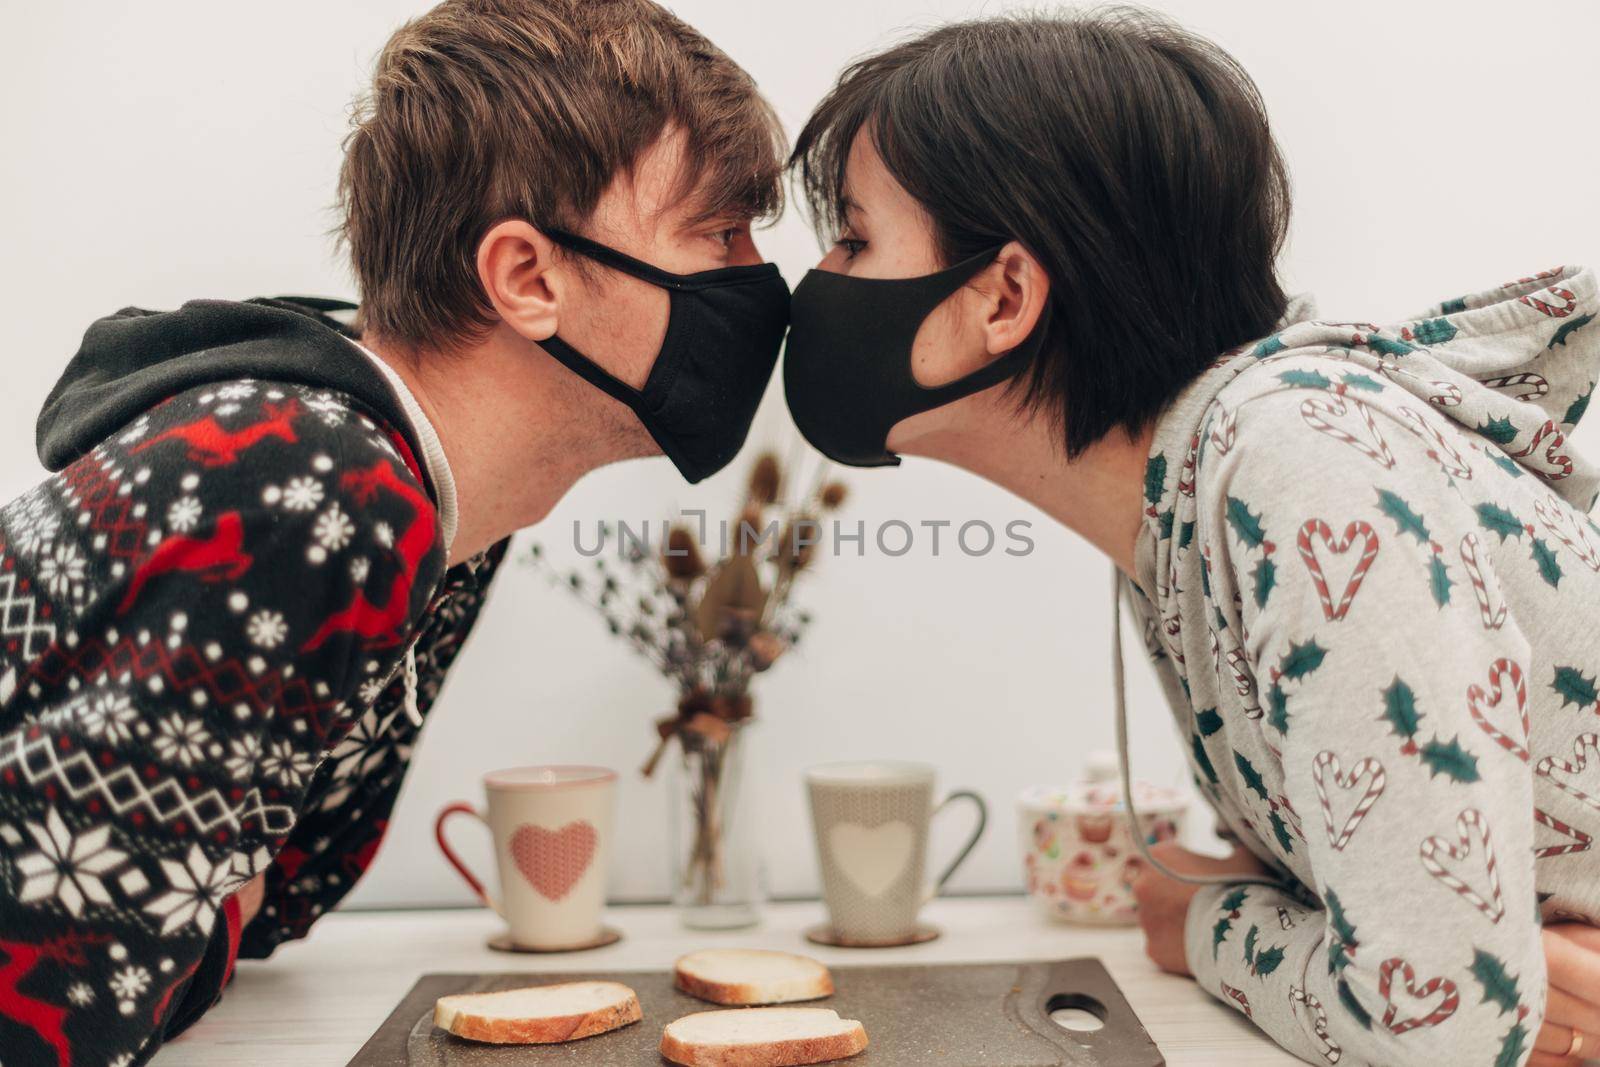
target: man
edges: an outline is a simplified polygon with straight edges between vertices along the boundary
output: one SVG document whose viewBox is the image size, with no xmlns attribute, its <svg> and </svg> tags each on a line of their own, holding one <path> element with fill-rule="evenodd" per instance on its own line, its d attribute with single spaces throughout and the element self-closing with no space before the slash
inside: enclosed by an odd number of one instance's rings
<svg viewBox="0 0 1600 1067">
<path fill-rule="evenodd" d="M 0 511 L 0 1044 L 5 1065 L 140 1064 L 217 1000 L 237 956 L 264 957 L 338 902 L 375 855 L 420 725 L 474 620 L 512 531 L 541 519 L 581 474 L 615 460 L 664 452 L 693 481 L 724 465 L 743 441 L 787 322 L 787 289 L 751 243 L 750 225 L 779 206 L 779 131 L 749 77 L 699 34 L 648 0 L 448 0 L 391 38 L 349 141 L 340 183 L 344 230 L 363 298 L 353 329 L 335 320 L 322 300 L 195 301 L 172 313 L 129 309 L 94 323 L 39 418 L 40 457 L 56 474 Z"/>
</svg>

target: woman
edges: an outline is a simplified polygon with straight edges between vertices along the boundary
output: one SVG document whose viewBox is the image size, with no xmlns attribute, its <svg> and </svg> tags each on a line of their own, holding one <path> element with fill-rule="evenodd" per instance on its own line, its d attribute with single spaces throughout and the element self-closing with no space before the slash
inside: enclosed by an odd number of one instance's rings
<svg viewBox="0 0 1600 1067">
<path fill-rule="evenodd" d="M 1203 792 L 1242 849 L 1224 863 L 1168 849 L 1165 863 L 1189 874 L 1269 875 L 1255 882 L 1195 887 L 1150 872 L 1138 886 L 1149 955 L 1166 970 L 1188 973 L 1302 1059 L 1390 1064 L 1563 1064 L 1600 1049 L 1600 880 L 1600 542 L 1586 515 L 1600 477 L 1563 443 L 1585 408 L 1600 358 L 1595 275 L 1570 267 L 1441 304 L 1396 326 L 1318 322 L 1308 297 L 1286 298 L 1273 270 L 1288 218 L 1287 178 L 1254 85 L 1217 47 L 1143 13 L 1084 17 L 999 19 L 948 26 L 851 66 L 808 121 L 793 156 L 811 206 L 838 241 L 795 293 L 784 377 L 793 418 L 816 447 L 845 464 L 884 465 L 905 453 L 943 459 L 1010 488 L 1101 548 L 1121 572 Z"/>
</svg>

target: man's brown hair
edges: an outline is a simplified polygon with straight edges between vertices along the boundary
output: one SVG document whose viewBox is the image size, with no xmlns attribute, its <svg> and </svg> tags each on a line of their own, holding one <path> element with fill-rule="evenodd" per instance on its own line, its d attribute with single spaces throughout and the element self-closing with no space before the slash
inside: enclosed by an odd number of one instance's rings
<svg viewBox="0 0 1600 1067">
<path fill-rule="evenodd" d="M 481 238 L 497 221 L 516 216 L 540 227 L 579 228 L 611 181 L 669 129 L 682 129 L 687 139 L 681 196 L 703 191 L 700 217 L 769 217 L 781 207 L 782 129 L 749 75 L 693 28 L 650 0 L 447 0 L 395 32 L 377 61 L 373 86 L 358 103 L 340 176 L 341 238 L 347 244 L 362 295 L 361 327 L 404 349 L 449 348 L 481 338 L 496 320 L 477 276 L 476 253 Z"/>
</svg>

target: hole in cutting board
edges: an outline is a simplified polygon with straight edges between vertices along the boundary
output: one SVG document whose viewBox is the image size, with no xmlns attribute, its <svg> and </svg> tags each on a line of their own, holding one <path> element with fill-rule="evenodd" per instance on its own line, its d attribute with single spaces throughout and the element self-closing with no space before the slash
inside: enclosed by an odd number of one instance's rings
<svg viewBox="0 0 1600 1067">
<path fill-rule="evenodd" d="M 1052 1022 L 1066 1030 L 1081 1033 L 1097 1032 L 1105 1026 L 1107 1013 L 1105 1006 L 1095 998 L 1084 994 L 1056 994 L 1046 1002 L 1045 1010 Z"/>
</svg>

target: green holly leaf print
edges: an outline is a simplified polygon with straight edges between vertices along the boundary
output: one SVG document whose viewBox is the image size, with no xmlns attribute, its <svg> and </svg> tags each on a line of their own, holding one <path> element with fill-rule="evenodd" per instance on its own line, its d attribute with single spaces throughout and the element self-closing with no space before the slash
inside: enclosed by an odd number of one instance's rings
<svg viewBox="0 0 1600 1067">
<path fill-rule="evenodd" d="M 1280 683 L 1274 682 L 1268 691 L 1268 723 L 1282 734 L 1286 736 L 1289 722 L 1289 717 L 1287 711 L 1287 696 Z"/>
<path fill-rule="evenodd" d="M 1257 954 L 1253 968 L 1253 972 L 1256 976 L 1264 978 L 1271 974 L 1277 969 L 1284 959 L 1284 949 L 1280 946 L 1273 946 Z"/>
<path fill-rule="evenodd" d="M 1233 753 L 1236 766 L 1244 780 L 1246 787 L 1257 794 L 1262 800 L 1268 800 L 1269 796 L 1263 779 L 1256 770 L 1250 760 L 1236 750 Z"/>
<path fill-rule="evenodd" d="M 1597 691 L 1596 680 L 1583 674 L 1579 669 L 1568 666 L 1557 666 L 1551 686 L 1562 698 L 1562 707 L 1570 703 L 1582 708 L 1600 701 L 1600 691 Z"/>
<path fill-rule="evenodd" d="M 1551 587 L 1558 587 L 1563 572 L 1555 553 L 1544 540 L 1534 537 L 1532 541 L 1532 556 L 1537 564 L 1541 576 Z"/>
<path fill-rule="evenodd" d="M 1459 783 L 1469 783 L 1478 781 L 1480 777 L 1477 767 L 1477 757 L 1469 753 L 1460 745 L 1458 737 L 1445 742 L 1436 737 L 1420 747 L 1420 757 L 1430 771 L 1430 777 L 1442 774 Z"/>
<path fill-rule="evenodd" d="M 1325 389 L 1331 388 L 1332 384 L 1331 380 L 1317 370 L 1295 369 L 1289 369 L 1277 375 L 1278 380 L 1284 384 L 1293 387 Z"/>
<path fill-rule="evenodd" d="M 1170 539 L 1174 521 L 1174 513 L 1171 508 L 1159 513 L 1157 517 L 1159 532 L 1160 539 Z"/>
<path fill-rule="evenodd" d="M 1413 336 L 1419 344 L 1426 346 L 1446 343 L 1454 338 L 1458 332 L 1456 327 L 1445 318 L 1435 318 L 1418 323 L 1413 329 Z"/>
<path fill-rule="evenodd" d="M 1341 979 L 1338 983 L 1338 996 L 1341 1004 L 1352 1016 L 1363 1029 L 1371 1030 L 1371 1017 L 1356 998 L 1346 982 Z"/>
<path fill-rule="evenodd" d="M 1329 975 L 1336 974 L 1347 966 L 1358 944 L 1355 926 L 1350 923 L 1334 890 L 1330 886 L 1325 897 L 1335 937 L 1329 942 Z"/>
<path fill-rule="evenodd" d="M 1446 315 L 1461 312 L 1467 310 L 1466 297 L 1461 298 L 1457 298 L 1443 302 L 1440 308 L 1441 313 Z"/>
<path fill-rule="evenodd" d="M 1347 387 L 1357 389 L 1374 392 L 1380 392 L 1383 388 L 1382 384 L 1370 376 L 1362 373 L 1350 372 L 1342 375 L 1341 380 Z"/>
<path fill-rule="evenodd" d="M 1477 433 L 1502 446 L 1510 444 L 1516 437 L 1519 431 L 1511 422 L 1508 417 L 1490 418 L 1487 423 L 1481 423 L 1474 428 Z"/>
<path fill-rule="evenodd" d="M 1276 582 L 1276 568 L 1270 556 L 1264 556 L 1252 571 L 1252 577 L 1254 581 L 1254 597 L 1257 607 L 1264 607 Z"/>
<path fill-rule="evenodd" d="M 1243 958 L 1246 963 L 1252 963 L 1255 955 L 1255 947 L 1259 933 L 1259 927 L 1252 924 L 1247 933 L 1243 945 Z"/>
<path fill-rule="evenodd" d="M 1376 333 L 1371 333 L 1366 336 L 1363 342 L 1369 349 L 1381 355 L 1402 356 L 1416 350 L 1417 346 L 1398 338 L 1385 338 Z"/>
<path fill-rule="evenodd" d="M 1508 537 L 1521 538 L 1525 531 L 1524 525 L 1516 515 L 1500 505 L 1485 503 L 1476 505 L 1475 510 L 1481 526 L 1499 536 L 1502 544 Z"/>
<path fill-rule="evenodd" d="M 1501 1009 L 1500 1014 L 1515 1010 L 1519 1003 L 1519 992 L 1516 979 L 1508 973 L 1502 961 L 1491 953 L 1475 948 L 1471 971 L 1483 987 L 1483 1001 L 1496 1003 Z"/>
<path fill-rule="evenodd" d="M 1494 1067 L 1516 1067 L 1521 1062 L 1525 1049 L 1528 1032 L 1520 1021 L 1515 1023 L 1505 1036 L 1501 1049 L 1494 1062 Z"/>
<path fill-rule="evenodd" d="M 1450 597 L 1450 589 L 1454 583 L 1448 576 L 1448 568 L 1439 555 L 1435 554 L 1429 560 L 1429 583 L 1430 591 L 1437 606 L 1442 607 L 1448 604 Z"/>
<path fill-rule="evenodd" d="M 1293 841 L 1285 821 L 1281 817 L 1277 810 L 1272 810 L 1269 819 L 1277 843 L 1285 854 L 1294 854 Z"/>
<path fill-rule="evenodd" d="M 1196 524 L 1193 520 L 1182 522 L 1179 528 L 1178 547 L 1180 550 L 1188 547 L 1192 542 Z"/>
<path fill-rule="evenodd" d="M 1379 509 L 1396 524 L 1397 533 L 1410 533 L 1420 544 L 1427 544 L 1431 538 L 1424 519 L 1403 499 L 1389 490 L 1378 490 Z"/>
<path fill-rule="evenodd" d="M 1551 350 L 1558 344 L 1565 346 L 1571 335 L 1594 320 L 1594 313 L 1587 313 L 1566 322 L 1557 328 L 1547 346 L 1547 350 Z"/>
<path fill-rule="evenodd" d="M 1241 541 L 1250 548 L 1258 547 L 1265 541 L 1265 534 L 1261 524 L 1261 517 L 1259 513 L 1252 513 L 1247 504 L 1238 498 L 1230 496 L 1227 503 L 1227 520 Z"/>
<path fill-rule="evenodd" d="M 1512 477 L 1522 477 L 1525 472 L 1515 461 L 1506 456 L 1491 454 L 1489 459 Z"/>
<path fill-rule="evenodd" d="M 1577 424 L 1584 415 L 1592 397 L 1593 385 L 1590 389 L 1582 394 L 1572 401 L 1562 418 L 1562 422 L 1569 425 Z"/>
<path fill-rule="evenodd" d="M 1220 946 L 1226 939 L 1233 926 L 1231 918 L 1224 917 L 1214 925 L 1212 934 L 1213 940 L 1213 950 L 1214 960 L 1217 958 Z"/>
<path fill-rule="evenodd" d="M 1223 727 L 1223 720 L 1215 707 L 1201 710 L 1196 716 L 1196 722 L 1201 735 L 1208 737 L 1218 732 Z"/>
<path fill-rule="evenodd" d="M 1416 710 L 1415 696 L 1411 688 L 1396 675 L 1390 686 L 1382 690 L 1384 705 L 1382 717 L 1390 723 L 1395 734 L 1408 740 L 1413 739 L 1423 715 Z"/>
<path fill-rule="evenodd" d="M 1313 672 L 1322 664 L 1327 651 L 1313 639 L 1302 644 L 1291 643 L 1290 650 L 1283 658 L 1280 664 L 1280 670 L 1283 677 L 1292 680 L 1298 680 Z"/>
<path fill-rule="evenodd" d="M 1167 463 L 1164 454 L 1157 454 L 1149 459 L 1145 472 L 1144 485 L 1144 495 L 1147 502 L 1153 505 L 1158 503 L 1161 499 L 1163 494 L 1167 469 Z"/>
<path fill-rule="evenodd" d="M 1198 735 L 1192 735 L 1192 750 L 1195 763 L 1213 785 L 1219 784 L 1219 778 L 1202 742 L 1202 738 Z"/>
<path fill-rule="evenodd" d="M 1287 346 L 1282 341 L 1280 335 L 1274 334 L 1259 342 L 1250 354 L 1256 358 L 1263 358 L 1285 350 Z"/>
<path fill-rule="evenodd" d="M 1248 897 L 1248 890 L 1242 887 L 1238 887 L 1231 890 L 1218 906 L 1222 912 L 1233 913 L 1241 910 Z"/>
</svg>

